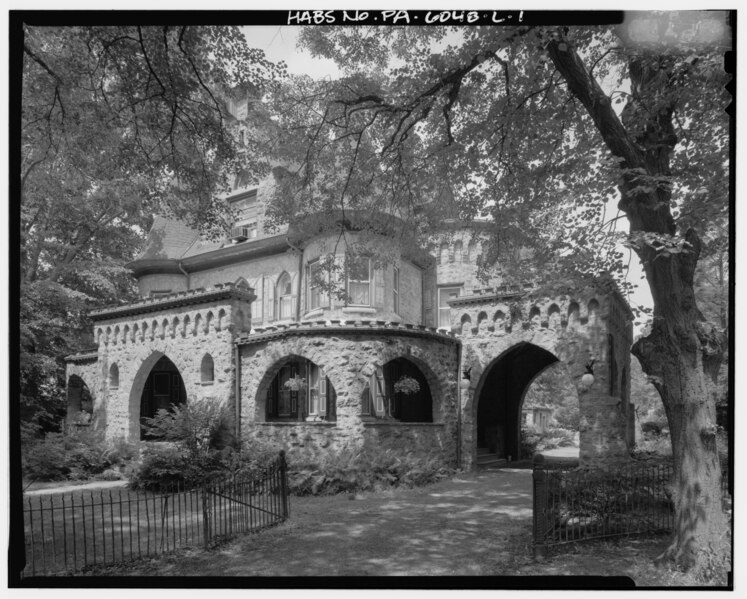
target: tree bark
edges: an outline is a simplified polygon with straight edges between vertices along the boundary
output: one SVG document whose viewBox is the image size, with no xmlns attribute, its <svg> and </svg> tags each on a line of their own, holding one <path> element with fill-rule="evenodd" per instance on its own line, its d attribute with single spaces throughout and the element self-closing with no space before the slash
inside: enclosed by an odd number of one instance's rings
<svg viewBox="0 0 747 599">
<path fill-rule="evenodd" d="M 673 497 L 676 518 L 673 541 L 661 558 L 674 559 L 687 567 L 697 564 L 700 550 L 715 547 L 728 529 L 727 518 L 721 506 L 721 472 L 716 444 L 716 413 L 708 379 L 715 381 L 723 352 L 724 338 L 716 329 L 706 323 L 696 304 L 693 279 L 701 245 L 697 233 L 690 229 L 685 235 L 684 251 L 661 251 L 650 244 L 638 244 L 635 250 L 642 261 L 654 303 L 652 332 L 633 346 L 633 354 L 638 358 L 645 373 L 651 376 L 664 404 L 670 429 L 674 463 Z M 632 99 L 622 115 L 636 126 L 628 129 L 617 116 L 608 98 L 586 68 L 582 60 L 570 43 L 560 36 L 547 45 L 548 52 L 556 68 L 567 81 L 569 89 L 582 103 L 612 154 L 622 159 L 619 207 L 629 219 L 631 233 L 642 232 L 668 236 L 676 235 L 676 226 L 670 210 L 671 186 L 667 183 L 671 153 L 677 141 L 672 124 L 674 101 L 668 83 L 666 58 L 631 58 L 630 67 Z"/>
</svg>

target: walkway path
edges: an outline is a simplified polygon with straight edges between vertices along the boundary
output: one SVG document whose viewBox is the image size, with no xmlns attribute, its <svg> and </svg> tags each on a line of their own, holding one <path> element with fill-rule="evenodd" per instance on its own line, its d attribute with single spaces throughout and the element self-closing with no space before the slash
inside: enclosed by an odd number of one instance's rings
<svg viewBox="0 0 747 599">
<path fill-rule="evenodd" d="M 71 493 L 75 491 L 120 488 L 124 488 L 129 483 L 125 480 L 119 480 L 117 481 L 94 481 L 87 483 L 76 484 L 58 485 L 41 488 L 33 488 L 24 491 L 24 496 L 51 495 L 56 494 Z"/>
<path fill-rule="evenodd" d="M 532 518 L 531 471 L 505 469 L 465 475 L 420 489 L 400 489 L 382 493 L 360 495 L 353 500 L 347 495 L 328 497 L 292 498 L 290 521 L 256 535 L 248 535 L 210 552 L 194 550 L 148 563 L 141 563 L 113 573 L 123 575 L 271 576 L 430 575 L 482 575 L 492 573 L 503 552 L 517 551 L 509 537 L 520 535 L 530 540 Z"/>
</svg>

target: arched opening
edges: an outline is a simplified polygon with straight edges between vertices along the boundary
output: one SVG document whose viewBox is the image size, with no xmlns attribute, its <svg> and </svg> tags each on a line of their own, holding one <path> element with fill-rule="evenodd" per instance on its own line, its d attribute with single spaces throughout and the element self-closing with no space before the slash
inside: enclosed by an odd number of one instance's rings
<svg viewBox="0 0 747 599">
<path fill-rule="evenodd" d="M 214 363 L 213 359 L 209 354 L 205 354 L 201 362 L 201 382 L 204 384 L 212 384 L 214 381 Z"/>
<path fill-rule="evenodd" d="M 536 375 L 551 364 L 558 361 L 557 357 L 548 351 L 529 343 L 520 343 L 510 348 L 500 356 L 484 371 L 476 390 L 477 403 L 476 434 L 478 452 L 486 450 L 500 458 L 518 459 L 520 455 L 520 438 L 522 402 L 526 388 Z"/>
<path fill-rule="evenodd" d="M 68 420 L 76 424 L 85 425 L 90 424 L 93 413 L 93 398 L 88 387 L 82 378 L 77 375 L 71 375 L 68 380 L 67 389 L 67 412 Z"/>
<path fill-rule="evenodd" d="M 276 319 L 281 320 L 288 319 L 293 317 L 292 304 L 293 295 L 292 290 L 292 281 L 290 275 L 285 271 L 278 280 L 276 288 L 277 305 L 276 306 Z"/>
<path fill-rule="evenodd" d="M 463 259 L 463 245 L 461 241 L 456 241 L 454 245 L 454 261 L 457 263 L 462 263 Z"/>
<path fill-rule="evenodd" d="M 141 428 L 140 439 L 149 439 L 146 431 L 142 426 L 147 418 L 153 418 L 160 409 L 169 409 L 173 406 L 186 404 L 186 391 L 184 383 L 178 369 L 168 357 L 162 355 L 151 369 L 146 380 L 142 391 L 140 405 L 140 420 Z"/>
<path fill-rule="evenodd" d="M 307 359 L 298 357 L 288 357 L 275 366 L 276 373 L 266 389 L 265 414 L 267 421 L 315 421 L 319 420 L 336 421 L 336 392 L 323 368 Z"/>
<path fill-rule="evenodd" d="M 362 400 L 362 414 L 379 418 L 398 420 L 402 422 L 433 422 L 433 406 L 431 391 L 425 376 L 417 365 L 405 358 L 396 358 L 377 368 L 364 389 Z"/>
<path fill-rule="evenodd" d="M 578 457 L 580 418 L 580 405 L 578 391 L 566 364 L 558 361 L 551 364 L 539 372 L 527 385 L 522 402 L 522 424 L 521 428 L 523 457 L 530 457 L 534 453 L 550 453 L 569 458 Z"/>
<path fill-rule="evenodd" d="M 115 389 L 119 387 L 119 371 L 118 367 L 116 363 L 111 365 L 109 372 L 109 389 Z"/>
</svg>

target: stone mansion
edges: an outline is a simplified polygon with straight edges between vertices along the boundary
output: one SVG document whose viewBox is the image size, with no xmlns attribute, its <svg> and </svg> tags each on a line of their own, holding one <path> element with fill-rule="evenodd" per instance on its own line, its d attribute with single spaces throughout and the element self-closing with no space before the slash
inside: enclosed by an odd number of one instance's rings
<svg viewBox="0 0 747 599">
<path fill-rule="evenodd" d="M 340 295 L 318 285 L 322 261 L 335 248 L 329 233 L 310 235 L 290 246 L 287 228 L 268 234 L 263 225 L 270 184 L 241 189 L 228 199 L 239 219 L 225 240 L 209 241 L 179 221 L 156 217 L 142 253 L 128 265 L 137 281 L 140 299 L 91 312 L 96 348 L 67 357 L 68 423 L 98 427 L 111 440 L 144 441 L 141 420 L 172 404 L 206 401 L 224 404 L 232 416 L 237 437 L 254 438 L 308 460 L 332 452 L 358 452 L 373 447 L 436 457 L 449 466 L 475 468 L 479 454 L 507 460 L 519 458 L 522 403 L 528 386 L 549 366 L 561 361 L 579 394 L 581 462 L 600 462 L 627 458 L 633 439 L 633 415 L 629 387 L 632 314 L 620 295 L 579 290 L 576 295 L 531 299 L 523 288 L 485 287 L 477 278 L 477 259 L 481 251 L 479 224 L 448 223 L 432 251 L 402 252 L 384 265 L 364 256 L 349 258 L 341 246 L 336 260 L 349 260 Z M 593 358 L 593 381 L 589 384 L 585 366 Z M 357 234 L 354 221 L 347 234 L 354 241 Z"/>
</svg>

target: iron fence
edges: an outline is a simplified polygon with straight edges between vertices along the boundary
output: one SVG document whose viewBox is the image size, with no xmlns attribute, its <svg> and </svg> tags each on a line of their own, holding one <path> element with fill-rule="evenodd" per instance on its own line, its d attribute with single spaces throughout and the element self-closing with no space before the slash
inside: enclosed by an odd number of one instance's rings
<svg viewBox="0 0 747 599">
<path fill-rule="evenodd" d="M 543 557 L 548 547 L 571 542 L 643 533 L 669 532 L 674 527 L 674 512 L 670 487 L 673 472 L 671 464 L 639 465 L 617 469 L 613 472 L 549 467 L 540 460 L 534 462 L 533 477 L 533 530 L 535 557 Z M 726 502 L 728 495 L 728 475 L 722 474 L 722 490 Z"/>
<path fill-rule="evenodd" d="M 181 548 L 200 545 L 208 546 L 212 543 L 241 533 L 260 530 L 284 521 L 289 515 L 287 469 L 284 455 L 281 451 L 280 458 L 262 473 L 249 477 L 237 477 L 191 489 L 178 486 L 167 492 L 159 493 L 124 490 L 102 490 L 29 497 L 24 498 L 24 521 L 27 564 L 23 575 L 32 576 L 71 573 L 90 566 L 108 565 L 165 553 Z"/>
</svg>

